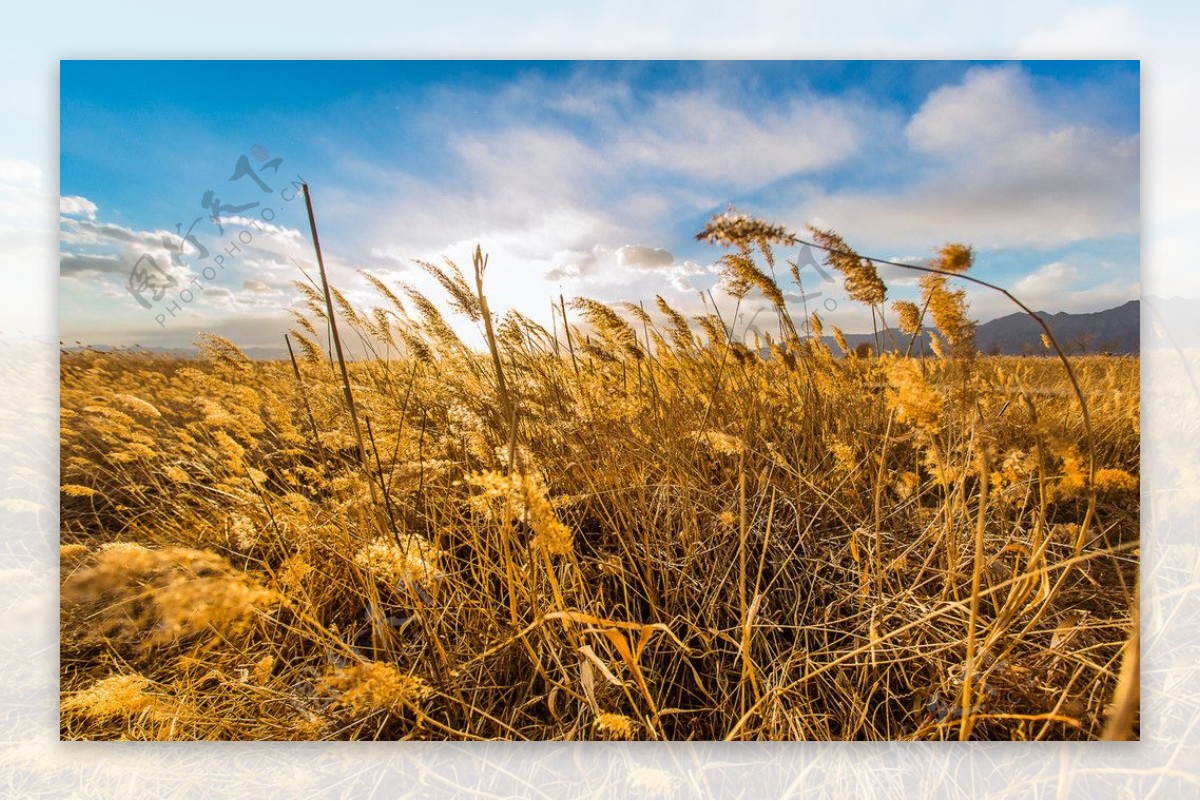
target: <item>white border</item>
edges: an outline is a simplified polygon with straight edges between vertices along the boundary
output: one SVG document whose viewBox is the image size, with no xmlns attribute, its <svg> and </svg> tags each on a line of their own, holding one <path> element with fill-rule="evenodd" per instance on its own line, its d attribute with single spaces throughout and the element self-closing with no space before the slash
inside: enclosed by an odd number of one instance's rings
<svg viewBox="0 0 1200 801">
<path fill-rule="evenodd" d="M 1184 232 L 1196 229 L 1195 155 L 1197 78 L 1196 13 L 1177 3 L 1011 2 L 999 7 L 953 3 L 646 3 L 621 0 L 592 7 L 570 2 L 418 4 L 266 2 L 254 4 L 157 4 L 122 13 L 114 4 L 68 3 L 8 10 L 0 72 L 1 158 L 34 162 L 46 175 L 43 249 L 37 263 L 3 276 L 12 314 L 0 323 L 0 498 L 28 501 L 0 509 L 0 794 L 18 797 L 631 797 L 673 795 L 681 797 L 1195 797 L 1200 794 L 1198 655 L 1200 486 L 1200 473 L 1192 470 L 1200 450 L 1200 402 L 1180 372 L 1183 357 L 1200 373 L 1195 351 L 1175 352 L 1143 321 L 1143 742 L 1123 744 L 430 744 L 63 744 L 57 740 L 57 300 L 57 59 L 86 57 L 455 58 L 491 57 L 652 58 L 972 58 L 1048 57 L 1139 58 L 1143 59 L 1143 285 L 1156 293 L 1200 298 L 1195 258 L 1182 247 Z M 1191 335 L 1189 320 L 1180 320 L 1175 334 Z"/>
</svg>

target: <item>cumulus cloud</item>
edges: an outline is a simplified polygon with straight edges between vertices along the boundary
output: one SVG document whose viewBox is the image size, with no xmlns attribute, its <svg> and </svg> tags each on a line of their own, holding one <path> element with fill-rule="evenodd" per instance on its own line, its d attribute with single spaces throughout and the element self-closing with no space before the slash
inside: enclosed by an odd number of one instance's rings
<svg viewBox="0 0 1200 801">
<path fill-rule="evenodd" d="M 797 215 L 835 228 L 851 239 L 895 247 L 934 247 L 948 240 L 967 241 L 979 247 L 1055 246 L 1090 238 L 1137 233 L 1139 218 L 1139 138 L 1057 118 L 1047 103 L 1036 97 L 1025 74 L 1015 67 L 971 69 L 960 83 L 935 90 L 907 124 L 906 137 L 915 157 L 926 158 L 925 172 L 909 185 L 898 189 L 816 194 Z"/>
<path fill-rule="evenodd" d="M 543 275 L 546 281 L 561 281 L 568 278 L 579 278 L 614 268 L 618 264 L 616 252 L 610 248 L 597 244 L 586 250 L 567 250 L 558 252 L 554 258 L 554 266 Z"/>
<path fill-rule="evenodd" d="M 546 281 L 568 282 L 577 287 L 586 286 L 589 292 L 603 294 L 608 290 L 626 292 L 633 286 L 646 286 L 651 294 L 662 291 L 663 287 L 653 288 L 655 282 L 666 284 L 681 292 L 689 292 L 695 289 L 691 280 L 694 276 L 708 274 L 713 270 L 691 261 L 677 262 L 671 252 L 665 248 L 640 245 L 625 245 L 618 248 L 596 245 L 586 251 L 558 253 L 558 263 L 544 275 Z"/>
<path fill-rule="evenodd" d="M 1139 286 L 1136 280 L 1114 277 L 1104 280 L 1098 269 L 1084 270 L 1075 264 L 1061 260 L 1044 264 L 1014 283 L 1010 290 L 1015 297 L 1035 311 L 1087 313 L 1108 309 L 1139 297 Z M 1018 311 L 1017 307 L 999 294 L 981 287 L 963 284 L 967 291 L 972 316 L 986 320 Z"/>
<path fill-rule="evenodd" d="M 1070 263 L 1057 261 L 1044 265 L 1015 283 L 1012 293 L 1035 309 L 1076 313 L 1093 312 L 1113 307 L 1139 296 L 1139 285 L 1137 281 L 1118 278 L 1098 282 L 1095 276 Z"/>
<path fill-rule="evenodd" d="M 977 68 L 969 72 L 962 83 L 944 86 L 933 91 L 906 126 L 905 133 L 910 144 L 919 151 L 969 156 L 978 151 L 1004 145 L 1009 139 L 1044 128 L 1045 121 L 1019 68 L 1015 67 Z"/>
<path fill-rule="evenodd" d="M 96 204 L 84 197 L 80 196 L 64 196 L 60 198 L 60 211 L 63 215 L 75 217 L 85 217 L 90 220 L 94 220 L 96 216 L 97 208 Z"/>
<path fill-rule="evenodd" d="M 652 269 L 673 265 L 675 261 L 673 255 L 664 248 L 655 248 L 638 245 L 626 245 L 616 250 L 617 264 L 623 268 Z"/>
<path fill-rule="evenodd" d="M 691 261 L 673 264 L 667 271 L 666 276 L 672 285 L 678 292 L 691 292 L 697 289 L 692 280 L 693 277 L 706 275 L 710 276 L 715 275 L 716 271 L 715 265 L 711 264 L 704 266 Z"/>
<path fill-rule="evenodd" d="M 1013 288 L 1018 297 L 1033 298 L 1047 298 L 1065 292 L 1078 277 L 1078 270 L 1074 267 L 1059 260 L 1045 265 L 1034 272 L 1020 279 Z"/>
</svg>

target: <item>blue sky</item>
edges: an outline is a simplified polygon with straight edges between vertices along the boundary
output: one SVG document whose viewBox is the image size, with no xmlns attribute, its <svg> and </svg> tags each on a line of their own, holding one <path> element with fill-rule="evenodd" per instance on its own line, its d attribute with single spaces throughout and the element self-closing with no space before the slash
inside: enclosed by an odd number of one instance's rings
<svg viewBox="0 0 1200 801">
<path fill-rule="evenodd" d="M 388 282 L 409 281 L 436 294 L 412 260 L 450 257 L 465 267 L 477 241 L 490 254 L 489 295 L 495 309 L 515 308 L 543 322 L 557 294 L 649 302 L 658 293 L 686 312 L 701 312 L 700 291 L 717 286 L 713 263 L 722 252 L 692 239 L 712 214 L 731 206 L 801 230 L 807 222 L 834 228 L 864 254 L 918 262 L 947 240 L 966 242 L 978 249 L 976 275 L 1004 285 L 1036 308 L 1082 312 L 1104 309 L 1139 296 L 1139 68 L 1137 62 L 1036 61 L 1024 62 L 126 62 L 63 61 L 61 66 L 61 338 L 68 342 L 181 346 L 205 330 L 218 330 L 246 347 L 277 347 L 289 325 L 286 309 L 300 307 L 291 283 L 314 263 L 302 201 L 287 189 L 301 177 L 311 183 L 330 279 L 361 306 L 380 304 L 358 272 L 364 269 Z M 820 286 L 825 317 L 849 331 L 869 330 L 869 316 L 832 284 Z M 127 290 L 131 271 L 146 255 L 161 269 L 162 297 L 143 292 L 148 309 Z M 190 245 L 174 264 L 162 241 L 180 224 L 209 255 Z M 1012 311 L 1003 300 L 971 291 L 972 311 L 984 320 Z M 912 276 L 888 273 L 891 300 L 913 297 Z M 219 213 L 221 231 L 201 201 L 209 189 L 227 208 Z M 241 157 L 269 192 L 247 175 L 230 180 Z"/>
</svg>

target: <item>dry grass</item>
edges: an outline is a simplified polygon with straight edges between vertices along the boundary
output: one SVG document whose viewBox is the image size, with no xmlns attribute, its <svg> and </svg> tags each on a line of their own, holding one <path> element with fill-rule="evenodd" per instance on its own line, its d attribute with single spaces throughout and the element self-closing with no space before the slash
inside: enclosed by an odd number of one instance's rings
<svg viewBox="0 0 1200 801">
<path fill-rule="evenodd" d="M 328 321 L 318 291 L 296 332 L 297 364 L 253 362 L 220 338 L 207 339 L 202 360 L 85 352 L 62 357 L 62 735 L 72 739 L 1083 739 L 1137 735 L 1135 666 L 1117 688 L 1135 608 L 1138 546 L 1138 360 L 1082 356 L 1071 361 L 1090 413 L 1091 436 L 1062 362 L 1049 358 L 984 358 L 968 353 L 973 329 L 945 282 L 927 282 L 945 344 L 942 357 L 854 356 L 836 355 L 781 315 L 779 336 L 754 348 L 730 339 L 718 314 L 689 321 L 659 300 L 657 315 L 577 301 L 587 329 L 558 320 L 555 333 L 511 312 L 491 326 L 478 258 L 473 289 L 456 268 L 431 266 L 456 310 L 481 326 L 489 353 L 467 349 L 432 302 L 412 289 L 380 286 L 383 312 L 341 308 L 342 335 L 371 351 L 342 375 L 319 338 Z M 774 302 L 771 243 L 787 236 L 772 226 L 718 225 L 707 234 L 730 249 L 731 307 L 752 291 Z M 882 289 L 860 263 L 855 284 L 883 322 Z M 925 308 L 903 308 L 904 325 L 914 331 Z M 963 251 L 944 248 L 941 256 L 960 271 Z M 359 426 L 346 410 L 349 386 Z"/>
</svg>

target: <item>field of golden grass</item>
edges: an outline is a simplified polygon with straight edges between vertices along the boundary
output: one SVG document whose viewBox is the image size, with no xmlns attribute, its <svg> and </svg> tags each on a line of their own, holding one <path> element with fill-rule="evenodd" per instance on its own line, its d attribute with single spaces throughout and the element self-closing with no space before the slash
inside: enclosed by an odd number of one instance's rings
<svg viewBox="0 0 1200 801">
<path fill-rule="evenodd" d="M 659 299 L 653 309 L 565 301 L 553 331 L 512 312 L 497 318 L 487 306 L 481 253 L 472 283 L 453 266 L 424 265 L 445 290 L 451 311 L 479 325 L 487 350 L 466 347 L 433 301 L 412 288 L 378 285 L 381 307 L 364 313 L 320 285 L 304 285 L 309 307 L 290 335 L 294 361 L 252 361 L 221 337 L 205 337 L 197 360 L 130 352 L 63 352 L 61 364 L 61 734 L 64 739 L 344 740 L 349 739 L 911 739 L 1090 739 L 1137 736 L 1137 603 L 1139 432 L 1138 359 L 1122 356 L 1045 357 L 979 357 L 962 300 L 946 280 L 970 266 L 970 250 L 948 245 L 922 285 L 925 303 L 892 306 L 909 338 L 878 354 L 845 352 L 798 328 L 785 312 L 770 245 L 788 238 L 765 224 L 726 216 L 707 232 L 724 246 L 728 309 L 689 320 Z M 831 233 L 816 232 L 853 296 L 882 317 L 886 286 Z M 752 290 L 777 306 L 780 332 L 751 344 L 732 340 L 724 320 Z M 331 350 L 329 310 L 336 308 L 340 336 L 370 356 L 343 362 Z M 924 325 L 936 325 L 935 358 L 905 356 Z"/>
</svg>

